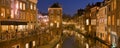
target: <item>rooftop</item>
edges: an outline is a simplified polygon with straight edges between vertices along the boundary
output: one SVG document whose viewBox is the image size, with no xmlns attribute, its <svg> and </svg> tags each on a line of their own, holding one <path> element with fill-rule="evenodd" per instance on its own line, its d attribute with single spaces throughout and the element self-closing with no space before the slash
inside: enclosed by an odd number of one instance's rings
<svg viewBox="0 0 120 48">
<path fill-rule="evenodd" d="M 49 7 L 51 8 L 61 8 L 60 4 L 59 3 L 55 3 L 51 6 Z"/>
</svg>

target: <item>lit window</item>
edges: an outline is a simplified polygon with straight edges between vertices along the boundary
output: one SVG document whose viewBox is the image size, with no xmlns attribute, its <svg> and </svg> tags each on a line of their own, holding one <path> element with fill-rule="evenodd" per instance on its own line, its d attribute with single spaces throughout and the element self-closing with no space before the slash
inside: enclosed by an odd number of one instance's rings
<svg viewBox="0 0 120 48">
<path fill-rule="evenodd" d="M 120 26 L 120 19 L 117 19 L 117 26 Z"/>
<path fill-rule="evenodd" d="M 89 33 L 91 30 L 91 26 L 89 26 Z"/>
<path fill-rule="evenodd" d="M 10 29 L 13 30 L 14 30 L 14 25 L 10 25 Z"/>
<path fill-rule="evenodd" d="M 108 16 L 108 25 L 111 25 L 111 18 L 112 17 Z"/>
<path fill-rule="evenodd" d="M 59 28 L 59 22 L 57 22 L 57 28 Z"/>
<path fill-rule="evenodd" d="M 25 3 L 23 3 L 23 10 L 25 10 Z"/>
<path fill-rule="evenodd" d="M 27 47 L 25 48 L 29 48 L 29 44 L 27 42 L 25 46 Z"/>
<path fill-rule="evenodd" d="M 113 26 L 115 21 L 114 20 L 114 14 L 112 17 L 112 24 Z"/>
<path fill-rule="evenodd" d="M 33 29 L 33 25 L 32 24 L 30 28 Z"/>
<path fill-rule="evenodd" d="M 9 14 L 10 14 L 10 12 L 8 8 L 6 13 Z"/>
<path fill-rule="evenodd" d="M 53 26 L 53 23 L 50 23 L 50 26 Z"/>
<path fill-rule="evenodd" d="M 19 25 L 18 27 L 18 31 L 21 31 L 23 29 L 23 25 Z"/>
<path fill-rule="evenodd" d="M 86 19 L 86 25 L 89 25 L 89 19 Z"/>
<path fill-rule="evenodd" d="M 2 31 L 4 31 L 8 30 L 8 26 L 6 25 L 2 25 Z"/>
<path fill-rule="evenodd" d="M 54 10 L 49 10 L 49 13 L 52 14 L 54 13 Z"/>
<path fill-rule="evenodd" d="M 31 9 L 33 9 L 33 5 L 31 3 L 30 8 Z"/>
<path fill-rule="evenodd" d="M 19 7 L 19 2 L 17 0 L 16 5 L 17 10 Z"/>
<path fill-rule="evenodd" d="M 96 19 L 92 19 L 91 21 L 91 25 L 96 25 Z"/>
<path fill-rule="evenodd" d="M 36 10 L 36 5 L 34 5 L 34 10 Z"/>
<path fill-rule="evenodd" d="M 35 45 L 35 41 L 33 41 L 33 48 Z"/>
<path fill-rule="evenodd" d="M 4 17 L 5 17 L 5 9 L 3 8 L 1 8 L 1 16 Z"/>
<path fill-rule="evenodd" d="M 91 17 L 91 12 L 90 15 Z"/>
<path fill-rule="evenodd" d="M 113 4 L 114 7 L 114 11 L 116 8 L 116 0 L 114 0 L 114 6 Z"/>
<path fill-rule="evenodd" d="M 20 2 L 20 9 L 22 9 L 22 2 Z"/>
</svg>

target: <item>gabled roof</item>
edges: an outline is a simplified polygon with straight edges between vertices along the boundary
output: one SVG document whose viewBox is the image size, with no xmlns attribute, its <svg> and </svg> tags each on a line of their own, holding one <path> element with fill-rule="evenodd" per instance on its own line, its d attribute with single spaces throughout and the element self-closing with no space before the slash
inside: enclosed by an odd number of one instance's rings
<svg viewBox="0 0 120 48">
<path fill-rule="evenodd" d="M 61 8 L 60 4 L 59 3 L 55 3 L 51 6 L 49 7 L 51 8 Z"/>
</svg>

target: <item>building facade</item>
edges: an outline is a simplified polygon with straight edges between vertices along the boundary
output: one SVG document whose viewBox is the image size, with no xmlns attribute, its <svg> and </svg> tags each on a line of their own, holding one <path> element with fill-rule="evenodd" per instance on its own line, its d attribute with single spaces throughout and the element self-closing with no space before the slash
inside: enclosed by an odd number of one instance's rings
<svg viewBox="0 0 120 48">
<path fill-rule="evenodd" d="M 97 26 L 96 28 L 97 24 L 97 15 L 96 17 L 97 13 L 98 7 L 97 5 L 90 5 L 92 6 L 87 6 L 85 10 L 86 10 L 85 15 L 84 19 L 85 17 L 84 22 L 85 20 L 85 29 L 88 33 L 88 35 L 92 36 L 90 37 L 95 37 L 96 35 L 96 30 Z"/>
<path fill-rule="evenodd" d="M 27 29 L 34 29 L 34 24 L 36 20 L 36 13 L 37 15 L 36 8 L 36 3 L 38 2 L 33 2 L 30 0 L 8 0 L 10 1 L 6 0 L 2 0 L 0 1 L 1 3 L 0 7 L 1 11 L 0 21 L 1 21 L 0 27 L 0 31 L 2 32 L 9 31 L 13 31 L 18 30 L 19 31 Z"/>
<path fill-rule="evenodd" d="M 120 4 L 119 3 L 120 1 L 116 0 L 104 0 L 107 7 L 107 17 L 108 21 L 107 19 L 108 29 L 110 39 L 109 42 L 111 45 L 111 47 L 117 47 L 117 45 L 119 42 L 118 43 L 119 37 L 119 6 Z"/>
<path fill-rule="evenodd" d="M 101 6 L 98 11 L 97 16 L 97 32 L 96 30 L 97 37 L 101 38 L 102 40 L 106 40 L 107 32 L 106 27 L 107 29 L 107 15 L 106 11 L 107 7 L 105 6 Z"/>
<path fill-rule="evenodd" d="M 48 8 L 49 16 L 49 27 L 51 33 L 52 31 L 52 35 L 60 35 L 62 32 L 62 8 L 58 3 L 54 3 L 51 7 Z"/>
<path fill-rule="evenodd" d="M 35 29 L 36 22 L 37 20 L 36 21 L 37 15 L 37 7 L 36 9 L 37 0 L 0 0 L 0 43 L 10 40 L 12 40 L 16 38 L 20 38 L 24 37 L 20 34 L 25 34 L 27 36 L 29 32 L 30 32 Z M 14 45 L 18 43 L 19 44 L 18 47 L 17 46 L 13 47 L 13 48 L 26 48 L 20 44 L 22 42 L 17 42 L 17 41 L 13 43 L 9 43 L 12 45 L 8 46 L 7 46 L 6 45 L 9 45 L 7 43 L 3 46 L 0 47 L 6 48 L 5 47 L 6 46 L 7 48 L 8 47 L 12 48 L 13 44 Z M 20 41 L 19 39 L 18 41 Z M 20 47 L 21 46 L 23 47 Z"/>
</svg>

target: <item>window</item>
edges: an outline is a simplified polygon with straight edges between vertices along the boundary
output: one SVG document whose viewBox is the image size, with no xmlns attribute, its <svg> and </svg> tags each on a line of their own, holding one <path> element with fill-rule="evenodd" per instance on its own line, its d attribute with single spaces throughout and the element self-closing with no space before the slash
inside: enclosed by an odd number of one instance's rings
<svg viewBox="0 0 120 48">
<path fill-rule="evenodd" d="M 115 22 L 114 18 L 114 14 L 112 17 L 112 24 L 113 26 Z"/>
<path fill-rule="evenodd" d="M 61 11 L 59 10 L 57 10 L 57 11 L 57 12 L 59 16 Z"/>
<path fill-rule="evenodd" d="M 114 11 L 116 8 L 116 0 L 114 0 L 114 6 L 113 4 L 114 7 Z"/>
<path fill-rule="evenodd" d="M 7 14 L 10 14 L 10 10 L 8 8 L 6 11 Z"/>
<path fill-rule="evenodd" d="M 33 29 L 33 25 L 32 26 L 31 24 L 30 29 Z"/>
<path fill-rule="evenodd" d="M 19 3 L 20 2 L 16 1 L 16 9 L 20 8 L 19 7 Z"/>
<path fill-rule="evenodd" d="M 8 7 L 10 4 L 10 0 L 5 0 L 5 3 Z"/>
<path fill-rule="evenodd" d="M 20 2 L 20 9 L 22 9 L 22 2 Z"/>
<path fill-rule="evenodd" d="M 86 25 L 89 25 L 89 19 L 86 19 Z"/>
<path fill-rule="evenodd" d="M 120 19 L 117 19 L 117 26 L 120 26 Z"/>
<path fill-rule="evenodd" d="M 25 46 L 27 47 L 25 48 L 29 48 L 29 44 L 27 42 Z"/>
<path fill-rule="evenodd" d="M 8 26 L 6 25 L 2 25 L 2 31 L 7 31 L 8 30 Z"/>
<path fill-rule="evenodd" d="M 57 28 L 59 28 L 59 22 L 57 22 Z"/>
<path fill-rule="evenodd" d="M 33 9 L 33 5 L 31 3 L 30 5 L 30 9 L 32 10 Z"/>
<path fill-rule="evenodd" d="M 34 10 L 36 10 L 36 5 L 34 5 Z"/>
<path fill-rule="evenodd" d="M 10 25 L 10 30 L 14 30 L 14 25 Z"/>
<path fill-rule="evenodd" d="M 111 18 L 112 17 L 108 16 L 108 25 L 111 25 Z"/>
<path fill-rule="evenodd" d="M 33 48 L 35 45 L 35 41 L 33 41 Z"/>
<path fill-rule="evenodd" d="M 53 23 L 50 23 L 50 26 L 53 26 Z"/>
<path fill-rule="evenodd" d="M 91 12 L 90 15 L 91 17 Z"/>
<path fill-rule="evenodd" d="M 1 16 L 4 17 L 5 17 L 5 9 L 3 8 L 1 8 Z"/>
<path fill-rule="evenodd" d="M 14 12 L 15 11 L 11 10 L 11 18 L 14 18 Z"/>
<path fill-rule="evenodd" d="M 89 33 L 91 30 L 91 26 L 89 26 Z"/>
<path fill-rule="evenodd" d="M 92 19 L 91 21 L 91 25 L 96 25 L 96 19 Z"/>
<path fill-rule="evenodd" d="M 54 10 L 50 10 L 50 13 L 53 14 L 54 14 Z"/>
<path fill-rule="evenodd" d="M 18 31 L 21 31 L 23 29 L 23 25 L 19 25 L 18 27 Z"/>
<path fill-rule="evenodd" d="M 25 3 L 23 3 L 23 10 L 25 10 Z"/>
</svg>

